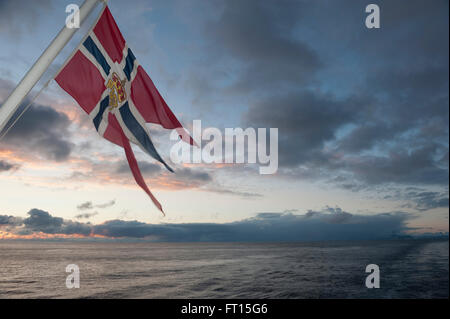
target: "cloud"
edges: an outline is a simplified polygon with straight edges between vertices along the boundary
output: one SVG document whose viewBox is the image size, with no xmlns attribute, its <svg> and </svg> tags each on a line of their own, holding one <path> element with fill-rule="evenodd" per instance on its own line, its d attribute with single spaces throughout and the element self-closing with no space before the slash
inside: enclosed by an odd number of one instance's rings
<svg viewBox="0 0 450 319">
<path fill-rule="evenodd" d="M 193 169 L 186 167 L 175 169 L 175 173 L 166 172 L 162 175 L 159 175 L 152 180 L 152 185 L 158 186 L 158 184 L 165 188 L 174 189 L 202 189 L 208 185 L 215 183 L 214 179 L 212 174 L 206 171 L 199 169 Z"/>
<path fill-rule="evenodd" d="M 6 144 L 9 148 L 24 153 L 33 153 L 39 155 L 45 159 L 56 161 L 66 161 L 69 157 L 75 145 L 70 140 L 71 135 L 68 129 L 71 123 L 66 114 L 59 112 L 48 106 L 33 104 L 9 131 L 2 141 L 2 144 Z"/>
<path fill-rule="evenodd" d="M 14 164 L 12 164 L 8 162 L 1 160 L 0 161 L 0 172 L 2 172 L 14 170 L 18 168 L 18 165 Z"/>
<path fill-rule="evenodd" d="M 151 183 L 152 188 L 157 188 L 170 189 L 174 190 L 199 188 L 215 181 L 213 175 L 205 170 L 197 169 L 192 169 L 188 167 L 182 167 L 175 169 L 175 173 L 171 173 L 166 170 L 161 168 L 161 165 L 144 161 L 139 161 L 138 164 L 144 177 L 150 179 L 149 184 Z M 109 183 L 113 182 L 123 184 L 128 184 L 135 185 L 128 163 L 124 160 L 112 163 L 106 161 L 98 162 L 88 162 L 89 170 L 96 173 L 76 173 L 70 178 L 84 180 L 88 179 L 98 182 L 105 181 Z"/>
<path fill-rule="evenodd" d="M 408 218 L 407 214 L 399 212 L 380 214 L 372 216 L 353 215 L 345 212 L 336 212 L 332 213 L 322 212 L 311 212 L 307 215 L 296 215 L 289 213 L 262 213 L 253 218 L 232 223 L 220 224 L 205 223 L 191 224 L 176 224 L 154 225 L 133 221 L 124 221 L 118 220 L 108 221 L 103 224 L 94 226 L 94 233 L 109 237 L 129 237 L 142 238 L 149 237 L 163 241 L 231 241 L 235 242 L 244 241 L 305 241 L 328 240 L 356 240 L 389 238 L 393 235 L 401 233 L 407 229 L 405 223 Z"/>
<path fill-rule="evenodd" d="M 88 219 L 94 216 L 98 215 L 98 212 L 94 212 L 92 213 L 85 213 L 79 214 L 74 217 L 77 219 Z"/>
<path fill-rule="evenodd" d="M 241 191 L 228 189 L 220 187 L 208 187 L 205 191 L 211 192 L 219 194 L 235 196 L 246 198 L 259 198 L 263 197 L 261 194 L 257 193 Z"/>
<path fill-rule="evenodd" d="M 23 223 L 14 223 L 13 216 L 0 216 L 0 223 L 17 226 L 15 230 L 9 230 L 18 235 L 26 235 L 37 233 L 56 235 L 99 236 L 109 238 L 138 238 L 157 241 L 182 242 L 207 242 L 228 241 L 232 242 L 249 241 L 309 241 L 332 240 L 355 240 L 384 239 L 403 234 L 408 228 L 406 223 L 412 217 L 406 213 L 400 212 L 395 212 L 367 215 L 352 214 L 337 207 L 333 208 L 328 207 L 321 211 L 309 211 L 303 215 L 286 212 L 281 213 L 273 212 L 259 213 L 254 217 L 235 222 L 219 224 L 211 223 L 161 224 L 152 224 L 135 221 L 111 220 L 97 225 L 75 222 L 52 216 L 47 212 L 37 209 L 33 209 L 28 213 L 29 218 L 23 219 Z"/>
<path fill-rule="evenodd" d="M 279 156 L 280 176 L 326 180 L 332 177 L 346 176 L 347 182 L 336 185 L 356 190 L 387 183 L 403 184 L 448 185 L 448 165 L 445 160 L 448 156 L 449 113 L 448 78 L 448 2 L 438 1 L 430 5 L 422 1 L 412 1 L 406 16 L 403 2 L 383 3 L 383 29 L 372 32 L 361 26 L 361 14 L 366 4 L 362 1 L 327 2 L 328 10 L 323 11 L 321 2 L 287 2 L 282 6 L 259 1 L 220 1 L 220 13 L 204 25 L 212 45 L 211 58 L 223 60 L 233 75 L 210 79 L 203 74 L 192 82 L 204 96 L 209 94 L 230 96 L 234 105 L 248 104 L 248 109 L 242 113 L 242 125 L 253 127 L 279 127 Z M 246 100 L 241 102 L 242 92 L 246 93 Z M 327 12 L 341 12 L 332 16 Z M 208 73 L 216 75 L 216 69 Z M 217 89 L 226 86 L 227 90 Z"/>
<path fill-rule="evenodd" d="M 285 167 L 297 166 L 308 161 L 322 160 L 322 151 L 326 142 L 334 140 L 336 136 L 336 131 L 341 127 L 355 120 L 360 109 L 362 102 L 355 98 L 351 98 L 341 101 L 331 96 L 319 95 L 306 91 L 284 95 L 276 95 L 252 104 L 249 109 L 243 116 L 243 121 L 246 126 L 279 128 L 279 165 Z"/>
<path fill-rule="evenodd" d="M 47 233 L 51 233 L 51 234 L 59 232 L 63 223 L 63 219 L 58 217 L 51 216 L 48 212 L 37 209 L 33 209 L 28 212 L 29 217 L 23 220 L 23 222 L 27 229 L 34 231 L 42 232 Z"/>
<path fill-rule="evenodd" d="M 145 173 L 146 175 L 153 176 L 160 173 L 161 171 L 161 167 L 157 164 L 147 162 L 143 161 L 139 161 L 138 164 L 140 169 L 143 174 Z M 116 172 L 116 173 L 121 174 L 129 174 L 130 172 L 130 168 L 128 162 L 124 161 L 122 161 L 117 165 Z"/>
<path fill-rule="evenodd" d="M 110 207 L 114 205 L 115 205 L 116 201 L 115 200 L 111 200 L 111 201 L 101 204 L 95 204 L 95 205 L 90 201 L 85 202 L 77 206 L 77 209 L 80 210 L 89 210 L 95 208 L 99 208 L 101 209 Z"/>
<path fill-rule="evenodd" d="M 207 182 L 212 181 L 212 177 L 209 173 L 201 171 L 195 170 L 193 170 L 189 168 L 183 168 L 176 170 L 175 174 L 177 179 L 187 181 L 192 181 Z"/>
<path fill-rule="evenodd" d="M 423 192 L 417 191 L 410 191 L 404 195 L 404 198 L 411 201 L 415 203 L 414 207 L 406 203 L 405 207 L 412 207 L 416 209 L 421 211 L 425 211 L 436 208 L 449 208 L 449 199 L 448 192 L 443 192 L 421 191 Z"/>
<path fill-rule="evenodd" d="M 77 206 L 77 209 L 82 210 L 84 210 L 93 209 L 93 205 L 91 201 L 87 201 L 89 202 L 85 202 Z"/>
<path fill-rule="evenodd" d="M 239 99 L 258 94 L 262 97 L 274 92 L 296 88 L 300 85 L 308 85 L 315 81 L 315 75 L 323 66 L 321 59 L 307 41 L 298 38 L 295 31 L 298 24 L 304 17 L 305 2 L 282 0 L 275 3 L 253 0 L 243 1 L 234 0 L 230 1 L 217 1 L 209 3 L 211 7 L 206 14 L 193 13 L 189 20 L 190 27 L 197 23 L 202 41 L 194 44 L 201 53 L 201 57 L 193 59 L 192 64 L 183 73 L 184 90 L 192 97 L 192 104 L 201 110 L 215 108 L 216 114 L 220 114 L 223 107 L 239 110 L 239 106 L 245 103 Z M 183 8 L 183 16 L 189 14 L 190 9 Z M 198 1 L 195 5 L 205 7 L 204 3 Z M 199 116 L 205 116 L 203 111 Z"/>
<path fill-rule="evenodd" d="M 362 156 L 354 160 L 350 169 L 355 175 L 370 184 L 377 184 L 389 182 L 404 184 L 427 184 L 448 185 L 448 169 L 439 166 L 435 160 L 438 149 L 436 145 L 427 145 L 411 151 L 401 148 L 391 152 L 388 156 Z"/>
<path fill-rule="evenodd" d="M 331 240 L 370 239 L 388 238 L 407 229 L 405 223 L 409 216 L 403 213 L 390 213 L 371 216 L 354 215 L 340 211 L 332 213 L 326 212 L 317 212 L 307 215 L 296 215 L 289 213 L 262 213 L 253 218 L 232 223 L 220 224 L 177 224 L 155 225 L 147 224 L 134 221 L 130 222 L 117 220 L 94 226 L 94 233 L 105 236 L 118 237 L 134 237 L 141 238 L 150 237 L 165 241 L 298 241 Z"/>
<path fill-rule="evenodd" d="M 3 226 L 17 226 L 22 224 L 22 218 L 18 217 L 11 216 L 5 215 L 0 215 L 0 227 Z"/>
<path fill-rule="evenodd" d="M 28 234 L 31 232 L 41 232 L 47 234 L 82 235 L 87 236 L 91 233 L 91 228 L 89 224 L 75 222 L 58 217 L 52 217 L 48 212 L 41 210 L 37 209 L 33 209 L 28 212 L 29 217 L 23 220 L 24 229 L 21 229 L 20 234 Z"/>
<path fill-rule="evenodd" d="M 98 204 L 94 206 L 97 208 L 107 208 L 112 206 L 115 205 L 116 201 L 115 200 L 111 200 L 111 201 L 101 204 Z"/>
<path fill-rule="evenodd" d="M 205 29 L 210 40 L 214 52 L 220 52 L 218 56 L 225 54 L 241 64 L 241 69 L 239 77 L 232 87 L 236 91 L 247 92 L 253 90 L 263 90 L 284 84 L 303 83 L 311 80 L 313 75 L 321 65 L 320 59 L 308 44 L 291 35 L 296 24 L 302 17 L 303 4 L 301 2 L 281 1 L 274 3 L 255 0 L 247 1 L 232 0 L 223 2 L 223 11 L 217 20 L 212 20 L 207 24 Z"/>
<path fill-rule="evenodd" d="M 143 161 L 137 161 L 144 178 L 149 179 L 149 183 L 153 189 L 157 188 L 170 189 L 174 190 L 198 188 L 214 181 L 213 175 L 208 171 L 198 168 L 194 169 L 187 167 L 182 167 L 176 168 L 174 173 L 169 172 L 159 164 Z M 89 181 L 99 183 L 113 183 L 131 185 L 135 185 L 129 166 L 128 162 L 120 157 L 120 161 L 115 158 L 83 159 L 80 163 L 80 171 L 76 170 L 69 178 L 70 180 Z"/>
<path fill-rule="evenodd" d="M 393 137 L 397 133 L 395 128 L 385 123 L 370 123 L 367 125 L 357 127 L 339 141 L 339 149 L 346 152 L 353 153 L 357 153 L 362 151 L 369 150 L 375 145 L 383 141 L 387 141 Z"/>
<path fill-rule="evenodd" d="M 448 155 L 448 94 L 443 88 L 432 95 L 442 97 L 433 103 L 432 98 L 413 96 L 405 102 L 393 98 L 390 104 L 379 104 L 377 98 L 369 93 L 339 99 L 332 95 L 309 91 L 302 91 L 286 94 L 276 94 L 263 100 L 256 100 L 243 115 L 244 126 L 261 127 L 279 127 L 279 167 L 287 175 L 299 177 L 298 172 L 301 167 L 303 178 L 307 175 L 315 179 L 327 178 L 331 175 L 348 175 L 355 182 L 366 183 L 366 186 L 387 183 L 437 185 L 448 185 L 448 165 L 444 162 Z M 414 87 L 410 87 L 411 92 L 418 92 Z"/>
</svg>

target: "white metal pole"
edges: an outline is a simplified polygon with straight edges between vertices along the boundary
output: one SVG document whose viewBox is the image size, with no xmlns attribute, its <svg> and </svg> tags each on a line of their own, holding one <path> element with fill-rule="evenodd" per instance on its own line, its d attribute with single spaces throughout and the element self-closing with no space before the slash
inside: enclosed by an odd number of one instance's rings
<svg viewBox="0 0 450 319">
<path fill-rule="evenodd" d="M 69 28 L 65 25 L 59 33 L 23 78 L 18 85 L 5 101 L 0 108 L 0 133 L 3 131 L 6 125 L 13 115 L 25 97 L 31 90 L 64 47 L 69 41 L 77 30 L 76 28 Z M 101 0 L 85 0 L 81 7 L 79 12 L 80 16 L 80 25 L 89 14 Z"/>
</svg>

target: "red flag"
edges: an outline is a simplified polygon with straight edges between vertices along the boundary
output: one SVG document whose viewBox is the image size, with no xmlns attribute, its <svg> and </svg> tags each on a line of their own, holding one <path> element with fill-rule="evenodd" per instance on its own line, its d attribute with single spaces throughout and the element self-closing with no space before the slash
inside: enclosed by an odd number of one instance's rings
<svg viewBox="0 0 450 319">
<path fill-rule="evenodd" d="M 158 124 L 167 129 L 176 129 L 182 139 L 194 146 L 194 141 L 180 123 L 168 106 L 144 69 L 140 66 L 131 50 L 127 45 L 108 7 L 106 5 L 97 22 L 70 59 L 66 63 L 55 78 L 58 84 L 77 101 L 80 106 L 88 113 L 99 134 L 111 142 L 124 148 L 130 168 L 137 183 L 150 197 L 156 206 L 162 211 L 161 205 L 152 194 L 145 183 L 132 150 L 130 142 L 139 146 L 142 150 L 162 163 L 168 170 L 173 171 L 161 157 L 156 150 L 151 139 L 146 123 Z"/>
</svg>

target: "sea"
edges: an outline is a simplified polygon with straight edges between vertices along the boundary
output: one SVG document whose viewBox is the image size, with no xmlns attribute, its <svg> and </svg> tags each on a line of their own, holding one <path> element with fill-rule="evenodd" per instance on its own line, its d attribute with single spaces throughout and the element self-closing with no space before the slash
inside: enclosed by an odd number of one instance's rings
<svg viewBox="0 0 450 319">
<path fill-rule="evenodd" d="M 298 243 L 170 243 L 71 241 L 18 241 L 0 240 L 0 298 L 220 298 L 293 298 L 449 298 L 449 240 L 423 239 L 403 239 L 384 241 L 349 241 Z M 366 278 L 372 273 L 366 273 L 366 267 L 371 264 L 378 265 L 380 288 L 366 288 Z M 79 274 L 79 288 L 74 287 L 76 274 Z"/>
</svg>

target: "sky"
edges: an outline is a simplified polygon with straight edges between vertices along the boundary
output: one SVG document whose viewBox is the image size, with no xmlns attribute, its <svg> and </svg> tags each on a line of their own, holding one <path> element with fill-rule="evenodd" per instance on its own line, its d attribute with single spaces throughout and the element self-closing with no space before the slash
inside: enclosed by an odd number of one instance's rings
<svg viewBox="0 0 450 319">
<path fill-rule="evenodd" d="M 58 237 L 139 238 L 174 241 L 244 241 L 376 239 L 397 235 L 449 232 L 449 82 L 448 1 L 384 1 L 222 0 L 120 1 L 110 0 L 109 7 L 126 41 L 172 110 L 186 128 L 191 129 L 194 120 L 201 120 L 203 128 L 278 128 L 279 166 L 275 175 L 259 175 L 259 164 L 174 164 L 169 159 L 170 148 L 177 142 L 169 140 L 170 132 L 153 125 L 149 126 L 154 143 L 161 154 L 175 170 L 174 175 L 138 149 L 134 150 L 147 183 L 166 211 L 165 218 L 135 183 L 129 170 L 123 150 L 100 137 L 88 117 L 70 96 L 52 81 L 0 143 L 0 238 L 49 238 Z M 63 26 L 67 15 L 65 7 L 76 0 L 0 0 L 0 105 Z M 86 32 L 100 10 L 100 5 L 58 57 L 27 100 L 58 70 Z M 366 29 L 366 5 L 377 3 L 381 11 L 381 28 Z"/>
</svg>

